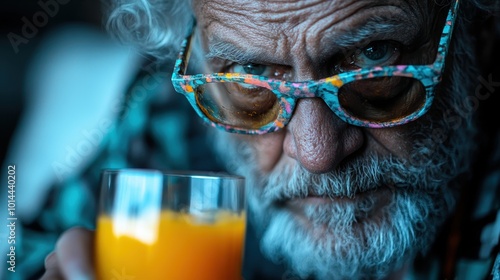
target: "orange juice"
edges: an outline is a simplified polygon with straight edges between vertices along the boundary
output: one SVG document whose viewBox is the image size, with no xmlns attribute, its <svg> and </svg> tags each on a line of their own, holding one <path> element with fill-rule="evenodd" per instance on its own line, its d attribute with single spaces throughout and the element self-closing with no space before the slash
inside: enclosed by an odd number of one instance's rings
<svg viewBox="0 0 500 280">
<path fill-rule="evenodd" d="M 124 226 L 125 231 L 117 231 L 117 220 L 103 215 L 97 219 L 96 244 L 95 252 L 97 260 L 96 267 L 98 279 L 103 280 L 121 279 L 148 280 L 160 279 L 177 280 L 210 280 L 242 280 L 241 274 L 245 226 L 245 214 L 219 213 L 211 223 L 199 221 L 188 214 L 168 211 L 163 211 L 153 226 L 155 232 L 147 232 L 139 227 L 134 231 L 126 231 L 133 227 L 133 220 L 129 220 L 129 224 Z"/>
</svg>

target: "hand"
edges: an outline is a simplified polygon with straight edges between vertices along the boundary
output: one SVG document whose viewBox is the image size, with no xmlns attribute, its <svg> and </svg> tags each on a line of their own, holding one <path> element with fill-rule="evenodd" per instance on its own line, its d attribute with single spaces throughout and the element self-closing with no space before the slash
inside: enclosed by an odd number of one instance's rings
<svg viewBox="0 0 500 280">
<path fill-rule="evenodd" d="M 62 280 L 66 279 L 70 280 L 77 279 L 81 280 L 94 279 L 92 255 L 93 257 L 94 232 L 83 228 L 74 227 L 63 233 L 57 242 L 55 250 L 46 257 L 45 262 L 45 272 L 40 280 Z"/>
</svg>

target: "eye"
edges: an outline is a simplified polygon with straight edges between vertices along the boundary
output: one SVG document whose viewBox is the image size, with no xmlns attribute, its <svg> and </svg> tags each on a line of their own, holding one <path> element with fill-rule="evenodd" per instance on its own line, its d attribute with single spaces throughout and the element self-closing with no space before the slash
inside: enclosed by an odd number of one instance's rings
<svg viewBox="0 0 500 280">
<path fill-rule="evenodd" d="M 356 50 L 348 55 L 347 58 L 342 61 L 339 66 L 341 72 L 344 71 L 354 70 L 360 68 L 368 68 L 376 66 L 383 66 L 392 65 L 398 62 L 400 57 L 400 49 L 397 43 L 388 41 L 375 41 L 362 48 Z"/>
<path fill-rule="evenodd" d="M 265 65 L 259 64 L 249 63 L 244 65 L 240 64 L 235 64 L 229 69 L 233 70 L 231 72 L 239 73 L 243 74 L 247 74 L 265 76 L 270 76 L 271 72 L 271 67 Z"/>
</svg>

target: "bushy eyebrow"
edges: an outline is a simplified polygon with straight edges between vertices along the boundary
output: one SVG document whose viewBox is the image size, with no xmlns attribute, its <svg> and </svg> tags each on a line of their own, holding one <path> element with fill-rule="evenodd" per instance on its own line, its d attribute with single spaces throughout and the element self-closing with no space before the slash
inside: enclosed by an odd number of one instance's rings
<svg viewBox="0 0 500 280">
<path fill-rule="evenodd" d="M 379 17 L 372 17 L 358 26 L 348 30 L 340 30 L 322 39 L 331 43 L 325 51 L 329 53 L 333 53 L 347 50 L 351 50 L 364 47 L 374 40 L 382 40 L 386 37 L 397 37 L 400 42 L 404 44 L 411 44 L 415 39 L 420 29 L 414 23 L 411 27 L 408 19 Z M 258 63 L 264 61 L 268 61 L 272 62 L 273 59 L 259 50 L 252 48 L 245 49 L 218 36 L 214 36 L 209 44 L 209 48 L 205 56 L 206 59 L 215 59 L 217 58 L 230 61 L 241 64 L 251 63 L 249 62 Z"/>
<path fill-rule="evenodd" d="M 261 55 L 253 50 L 244 50 L 237 46 L 233 43 L 227 41 L 219 37 L 215 36 L 209 46 L 209 49 L 205 55 L 205 59 L 212 59 L 217 58 L 231 61 L 240 64 L 244 64 L 258 60 L 262 60 Z"/>
<path fill-rule="evenodd" d="M 418 24 L 410 24 L 408 20 L 404 20 L 393 18 L 373 17 L 358 27 L 351 29 L 338 32 L 329 38 L 333 43 L 334 41 L 335 48 L 348 49 L 358 48 L 366 46 L 371 40 L 378 39 L 383 39 L 383 37 L 394 37 L 396 36 L 401 43 L 409 45 L 414 41 L 416 36 L 419 32 L 420 28 Z"/>
</svg>

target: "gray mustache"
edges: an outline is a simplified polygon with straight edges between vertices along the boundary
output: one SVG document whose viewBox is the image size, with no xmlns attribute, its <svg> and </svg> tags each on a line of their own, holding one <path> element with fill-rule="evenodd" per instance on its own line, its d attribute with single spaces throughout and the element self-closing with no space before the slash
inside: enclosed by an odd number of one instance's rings
<svg viewBox="0 0 500 280">
<path fill-rule="evenodd" d="M 339 170 L 323 174 L 313 174 L 298 165 L 292 168 L 288 168 L 278 174 L 272 174 L 263 182 L 265 186 L 264 195 L 274 200 L 286 200 L 311 196 L 324 197 L 343 197 L 352 198 L 357 194 L 373 190 L 380 187 L 384 184 L 383 172 L 378 159 L 375 158 L 370 161 L 366 160 L 358 161 L 350 164 Z"/>
<path fill-rule="evenodd" d="M 368 157 L 370 158 L 357 160 L 346 165 L 337 170 L 328 173 L 320 174 L 313 174 L 298 165 L 290 168 L 284 167 L 280 173 L 276 172 L 260 180 L 264 187 L 262 196 L 269 200 L 277 202 L 300 198 L 304 198 L 312 196 L 338 198 L 353 198 L 358 194 L 373 191 L 379 188 L 399 188 L 407 190 L 434 190 L 443 186 L 447 180 L 436 166 L 429 166 L 426 168 L 412 166 L 402 160 L 391 157 L 387 157 L 383 158 L 375 156 Z"/>
</svg>

